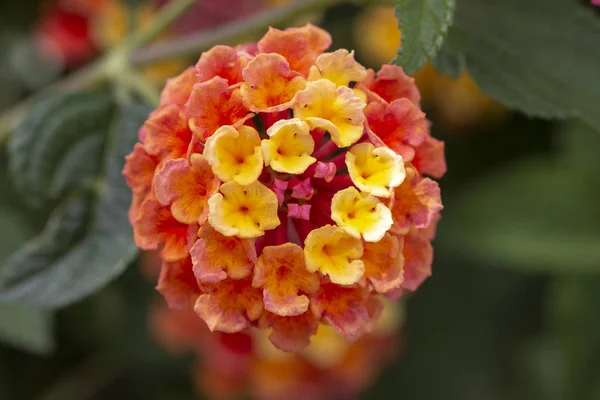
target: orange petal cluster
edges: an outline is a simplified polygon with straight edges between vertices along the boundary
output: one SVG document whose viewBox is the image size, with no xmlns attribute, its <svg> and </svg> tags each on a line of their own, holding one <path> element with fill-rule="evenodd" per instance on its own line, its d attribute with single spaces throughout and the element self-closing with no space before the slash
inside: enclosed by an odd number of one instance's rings
<svg viewBox="0 0 600 400">
<path fill-rule="evenodd" d="M 130 217 L 139 248 L 159 251 L 164 262 L 158 288 L 172 306 L 190 310 L 212 330 L 234 334 L 257 328 L 277 349 L 297 353 L 309 346 L 322 325 L 355 342 L 376 326 L 385 298 L 397 298 L 403 290 L 415 290 L 431 272 L 433 235 L 442 205 L 438 183 L 427 176 L 439 179 L 446 171 L 443 143 L 430 135 L 430 124 L 420 107 L 420 96 L 413 79 L 396 66 L 385 65 L 376 73 L 361 66 L 348 50 L 326 52 L 332 41 L 328 33 L 312 25 L 284 30 L 270 29 L 258 43 L 234 47 L 217 46 L 203 54 L 197 64 L 166 83 L 159 108 L 151 114 L 139 133 L 140 141 L 127 158 L 124 173 L 133 193 Z"/>
<path fill-rule="evenodd" d="M 234 333 L 211 333 L 191 309 L 171 309 L 161 304 L 153 307 L 150 316 L 150 326 L 155 339 L 171 353 L 193 353 L 198 359 L 192 370 L 192 378 L 199 393 L 203 398 L 216 399 L 234 399 L 242 397 L 255 400 L 274 400 L 289 399 L 300 400 L 356 398 L 359 393 L 367 388 L 399 350 L 401 319 L 397 304 L 388 301 L 380 322 L 373 330 L 353 343 L 326 324 L 305 324 L 304 317 L 292 317 L 291 321 L 275 320 L 269 340 L 264 330 L 255 329 Z M 285 342 L 289 336 L 307 336 L 307 328 L 315 336 L 311 344 L 302 350 L 295 353 L 284 352 L 274 347 L 269 341 L 280 336 Z M 280 323 L 284 326 L 275 328 Z"/>
</svg>

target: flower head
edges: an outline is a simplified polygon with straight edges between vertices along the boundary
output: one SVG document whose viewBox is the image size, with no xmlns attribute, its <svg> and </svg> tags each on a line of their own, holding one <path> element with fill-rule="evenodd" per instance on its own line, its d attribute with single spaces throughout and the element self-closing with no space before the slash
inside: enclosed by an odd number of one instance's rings
<svg viewBox="0 0 600 400">
<path fill-rule="evenodd" d="M 382 308 L 382 297 L 395 297 L 404 289 L 414 290 L 429 275 L 432 256 L 430 231 L 442 207 L 437 183 L 423 174 L 439 178 L 445 171 L 443 143 L 432 137 L 412 81 L 399 67 L 383 66 L 377 75 L 361 66 L 347 49 L 325 53 L 332 39 L 323 30 L 310 25 L 281 31 L 273 28 L 255 45 L 218 46 L 203 54 L 197 64 L 169 81 L 162 94 L 160 107 L 153 112 L 139 134 L 141 142 L 128 157 L 124 173 L 134 194 L 130 215 L 139 247 L 161 251 L 164 262 L 159 288 L 172 305 L 192 308 L 211 330 L 233 333 L 256 327 L 277 349 L 299 353 L 310 344 L 321 325 L 353 341 L 375 328 Z"/>
</svg>

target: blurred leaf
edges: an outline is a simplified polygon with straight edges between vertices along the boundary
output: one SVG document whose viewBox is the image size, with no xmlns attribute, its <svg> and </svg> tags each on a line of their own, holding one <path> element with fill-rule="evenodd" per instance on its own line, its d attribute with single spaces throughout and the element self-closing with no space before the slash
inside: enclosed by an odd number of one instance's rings
<svg viewBox="0 0 600 400">
<path fill-rule="evenodd" d="M 561 399 L 595 400 L 600 389 L 600 337 L 600 320 L 596 317 L 600 306 L 600 277 L 591 277 L 575 276 L 573 277 L 565 277 L 558 280 L 550 293 L 550 300 L 548 308 L 552 318 L 552 325 L 558 346 L 562 352 L 566 367 L 564 371 L 565 388 Z"/>
<path fill-rule="evenodd" d="M 10 257 L 0 272 L 0 301 L 20 303 L 45 308 L 59 307 L 76 301 L 90 294 L 123 272 L 137 252 L 127 214 L 131 199 L 131 194 L 121 173 L 125 155 L 130 152 L 137 138 L 137 131 L 147 116 L 148 110 L 140 106 L 131 106 L 121 112 L 115 112 L 111 119 L 113 127 L 108 134 L 103 170 L 95 178 L 94 192 L 89 194 L 76 193 L 61 204 L 48 222 L 43 233 L 29 242 Z"/>
<path fill-rule="evenodd" d="M 483 179 L 476 184 L 464 189 L 458 197 L 446 200 L 446 215 L 440 229 L 439 246 L 449 245 L 454 251 L 463 253 L 480 260 L 522 270 L 545 272 L 551 271 L 570 272 L 600 272 L 600 195 L 598 187 L 590 187 L 581 176 L 559 163 L 536 159 L 525 162 L 520 162 Z"/>
<path fill-rule="evenodd" d="M 600 150 L 600 136 L 592 129 L 579 121 L 574 121 L 567 124 L 560 137 L 566 163 L 579 173 L 586 177 L 589 177 L 590 182 L 597 186 L 598 178 L 600 174 L 600 161 L 597 154 Z"/>
<path fill-rule="evenodd" d="M 432 59 L 442 44 L 445 36 L 452 21 L 455 5 L 455 0 L 396 0 L 396 14 L 402 34 L 402 42 L 392 63 L 400 65 L 410 75 L 418 71 L 424 66 L 428 59 Z"/>
<path fill-rule="evenodd" d="M 460 0 L 458 4 L 454 22 L 445 44 L 450 47 L 450 51 L 458 51 L 464 59 L 466 68 L 484 92 L 507 106 L 521 111 L 529 115 L 547 118 L 565 118 L 571 116 L 578 116 L 595 129 L 600 131 L 600 115 L 597 111 L 597 106 L 600 102 L 600 76 L 597 69 L 600 64 L 600 20 L 589 7 L 578 1 L 556 0 Z M 444 72 L 451 75 L 456 71 L 447 67 Z"/>
<path fill-rule="evenodd" d="M 37 215 L 32 215 L 31 211 L 22 206 L 15 198 L 15 194 L 9 180 L 7 161 L 7 155 L 5 151 L 0 151 L 0 192 L 2 195 L 0 198 L 0 235 L 2 239 L 0 242 L 0 263 L 6 259 L 11 253 L 18 249 L 21 245 L 34 236 L 40 231 L 37 222 Z"/>
<path fill-rule="evenodd" d="M 45 205 L 48 199 L 57 199 L 63 196 L 67 190 L 91 185 L 101 164 L 105 135 L 110 126 L 115 107 L 111 97 L 105 94 L 77 93 L 56 95 L 41 102 L 33 107 L 27 117 L 18 127 L 8 143 L 10 157 L 9 162 L 10 169 L 16 187 L 30 204 L 38 206 Z"/>
<path fill-rule="evenodd" d="M 0 340 L 12 346 L 32 352 L 45 354 L 51 351 L 53 347 L 52 330 L 52 315 L 47 311 L 14 305 L 0 304 Z"/>
</svg>

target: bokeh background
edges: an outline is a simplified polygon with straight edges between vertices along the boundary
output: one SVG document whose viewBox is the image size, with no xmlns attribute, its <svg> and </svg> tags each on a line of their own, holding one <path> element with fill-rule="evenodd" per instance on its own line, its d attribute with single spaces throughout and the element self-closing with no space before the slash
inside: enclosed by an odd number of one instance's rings
<svg viewBox="0 0 600 400">
<path fill-rule="evenodd" d="M 433 123 L 433 135 L 445 141 L 448 172 L 440 183 L 445 207 L 436 240 L 433 274 L 415 293 L 405 295 L 402 328 L 395 338 L 395 359 L 373 361 L 381 372 L 360 395 L 360 399 L 465 400 L 527 399 L 600 400 L 600 178 L 600 136 L 578 121 L 551 122 L 530 118 L 506 109 L 482 93 L 465 72 L 457 79 L 441 78 L 429 64 L 416 77 L 423 96 L 424 109 Z M 148 254 L 141 256 L 123 276 L 89 298 L 59 311 L 53 323 L 54 343 L 36 339 L 37 325 L 17 336 L 0 328 L 0 337 L 12 341 L 0 345 L 0 399 L 14 400 L 187 399 L 202 398 L 189 373 L 196 360 L 192 354 L 174 355 L 159 344 L 150 328 L 151 312 L 162 301 L 153 288 L 154 259 Z M 129 21 L 123 5 L 101 0 L 84 8 L 74 0 L 49 1 L 24 0 L 0 2 L 0 111 L 6 110 L 32 93 L 84 65 L 121 40 L 132 25 L 151 19 L 153 5 L 137 1 L 137 21 Z M 357 60 L 375 69 L 392 58 L 400 41 L 392 9 L 341 5 L 309 18 L 332 33 L 335 48 L 356 49 Z M 4 148 L 0 159 L 0 229 L 0 260 L 41 229 L 47 215 L 24 207 L 11 193 Z M 242 2 L 232 7 L 217 7 L 216 14 L 196 13 L 177 23 L 165 37 L 173 37 L 202 29 L 209 30 L 234 18 L 243 19 L 261 7 L 270 7 L 285 1 Z M 177 60 L 148 68 L 144 74 L 158 87 L 168 78 L 196 60 Z M 20 318 L 18 313 L 7 316 L 0 304 L 1 318 Z M 25 351 L 33 341 L 35 352 Z"/>
</svg>

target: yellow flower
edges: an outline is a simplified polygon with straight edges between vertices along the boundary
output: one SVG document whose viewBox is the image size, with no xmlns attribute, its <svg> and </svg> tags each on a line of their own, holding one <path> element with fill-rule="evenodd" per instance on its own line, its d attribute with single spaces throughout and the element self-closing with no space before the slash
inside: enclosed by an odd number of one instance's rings
<svg viewBox="0 0 600 400">
<path fill-rule="evenodd" d="M 209 209 L 208 221 L 217 231 L 226 236 L 237 236 L 241 238 L 252 238 L 262 236 L 265 230 L 276 228 L 280 223 L 277 213 L 278 209 L 278 201 L 275 193 L 257 181 L 245 186 L 230 181 L 221 185 L 220 192 L 213 195 L 208 201 Z"/>
<path fill-rule="evenodd" d="M 322 79 L 327 79 L 339 86 L 347 86 L 351 81 L 359 82 L 365 79 L 367 75 L 366 68 L 354 60 L 354 52 L 349 52 L 345 49 L 340 49 L 334 52 L 321 54 L 316 60 L 315 65 L 311 67 L 308 79 L 311 81 Z"/>
<path fill-rule="evenodd" d="M 233 181 L 241 185 L 248 185 L 257 180 L 261 173 L 263 168 L 263 161 L 260 143 L 260 137 L 257 131 L 253 127 L 242 125 L 237 129 L 232 126 L 227 125 L 220 128 L 207 140 L 204 152 L 205 157 L 211 166 L 214 173 L 217 177 L 223 181 Z"/>
<path fill-rule="evenodd" d="M 346 353 L 352 343 L 329 325 L 323 324 L 319 324 L 317 332 L 311 339 L 311 344 L 301 354 L 315 364 L 323 368 L 332 367 L 339 363 Z"/>
<path fill-rule="evenodd" d="M 268 129 L 267 133 L 270 139 L 262 140 L 261 144 L 263 157 L 266 165 L 279 172 L 294 174 L 301 174 L 312 164 L 317 160 L 309 155 L 314 151 L 315 144 L 313 138 L 310 133 L 310 127 L 304 122 L 297 118 L 293 118 L 288 120 L 282 120 L 278 121 Z"/>
<path fill-rule="evenodd" d="M 377 198 L 367 193 L 362 193 L 353 187 L 349 187 L 336 193 L 333 197 L 331 207 L 331 218 L 341 227 L 353 236 L 357 238 L 363 237 L 366 242 L 376 242 L 382 239 L 385 234 L 391 227 L 393 223 L 391 211 Z"/>
<path fill-rule="evenodd" d="M 316 81 L 308 82 L 306 88 L 296 94 L 297 103 L 294 107 L 294 116 L 306 121 L 312 129 L 321 128 L 327 130 L 330 134 L 333 142 L 339 147 L 346 147 L 356 142 L 363 134 L 364 129 L 363 125 L 364 119 L 363 109 L 367 105 L 349 87 L 343 86 L 337 87 L 336 84 L 326 79 L 320 79 Z"/>
<path fill-rule="evenodd" d="M 363 246 L 361 240 L 353 236 L 344 229 L 330 225 L 326 225 L 310 232 L 306 238 L 304 249 L 307 269 L 312 272 L 318 271 L 329 276 L 331 282 L 341 285 L 350 285 L 358 282 L 364 273 L 364 263 L 361 259 L 363 252 Z"/>
<path fill-rule="evenodd" d="M 364 142 L 354 146 L 347 152 L 345 161 L 348 169 L 349 174 L 353 182 L 361 191 L 369 193 L 375 196 L 387 198 L 391 196 L 390 188 L 398 187 L 405 179 L 405 172 L 403 158 L 392 150 L 386 147 L 375 147 L 372 143 Z"/>
</svg>

